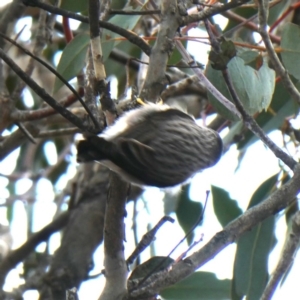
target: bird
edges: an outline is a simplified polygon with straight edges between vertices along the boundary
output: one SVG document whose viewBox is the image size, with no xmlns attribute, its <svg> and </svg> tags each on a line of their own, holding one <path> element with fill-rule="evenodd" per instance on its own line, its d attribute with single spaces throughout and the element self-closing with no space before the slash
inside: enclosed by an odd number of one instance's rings
<svg viewBox="0 0 300 300">
<path fill-rule="evenodd" d="M 174 187 L 186 182 L 198 172 L 215 165 L 219 160 L 223 151 L 222 139 L 217 132 L 209 128 L 198 125 L 193 117 L 178 109 L 165 105 L 152 104 L 139 107 L 123 114 L 115 123 L 108 127 L 98 136 L 89 136 L 77 144 L 77 161 L 80 163 L 96 161 L 106 166 L 123 177 L 127 182 L 143 187 L 152 186 L 160 188 Z"/>
</svg>

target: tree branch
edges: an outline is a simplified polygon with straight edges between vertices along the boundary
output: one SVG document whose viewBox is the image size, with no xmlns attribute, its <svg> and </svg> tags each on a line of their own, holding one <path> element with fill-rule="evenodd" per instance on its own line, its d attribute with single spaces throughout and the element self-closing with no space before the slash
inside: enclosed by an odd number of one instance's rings
<svg viewBox="0 0 300 300">
<path fill-rule="evenodd" d="M 110 184 L 105 217 L 104 240 L 104 252 L 105 256 L 104 260 L 105 272 L 105 276 L 106 280 L 104 289 L 98 300 L 102 300 L 121 299 L 125 295 L 127 290 L 126 286 L 128 270 L 124 254 L 124 248 L 123 243 L 125 238 L 124 234 L 125 230 L 124 225 L 124 218 L 126 215 L 126 204 L 129 184 L 120 179 L 120 177 L 116 173 L 110 172 Z"/>
<path fill-rule="evenodd" d="M 42 88 L 32 79 L 25 73 L 23 71 L 10 57 L 9 58 L 1 48 L 0 50 L 0 58 L 2 58 L 9 66 L 27 85 L 34 90 L 37 95 L 41 97 L 44 101 L 57 111 L 65 118 L 73 124 L 79 128 L 84 131 L 93 131 L 93 128 L 90 127 L 84 124 L 80 118 L 79 118 L 64 107 L 60 104 L 53 98 Z"/>
<path fill-rule="evenodd" d="M 260 222 L 282 210 L 294 201 L 300 190 L 300 165 L 296 165 L 295 172 L 293 178 L 286 184 L 281 187 L 265 200 L 259 204 L 247 210 L 244 214 L 227 225 L 223 230 L 219 232 L 203 247 L 201 249 L 185 259 L 173 265 L 170 271 L 165 271 L 150 277 L 147 282 L 147 285 L 133 292 L 130 299 L 141 299 L 142 296 L 149 295 L 154 295 L 158 294 L 160 290 L 177 282 L 192 274 L 197 269 L 215 257 L 216 255 L 230 244 L 234 242 L 247 231 L 250 230 Z"/>
<path fill-rule="evenodd" d="M 298 249 L 300 238 L 300 213 L 299 211 L 292 217 L 292 226 L 291 224 L 292 229 L 290 233 L 288 234 L 286 243 L 285 244 L 277 266 L 270 279 L 268 283 L 260 300 L 267 300 L 271 299 L 280 281 L 286 273 L 288 269 L 292 264 Z"/>
<path fill-rule="evenodd" d="M 0 161 L 2 160 L 14 150 L 21 146 L 24 143 L 28 140 L 26 136 L 24 134 L 19 128 L 18 130 L 14 132 L 10 135 L 6 137 L 5 138 L 0 144 Z M 26 124 L 26 129 L 33 137 L 37 136 L 40 130 L 38 127 L 32 124 Z"/>
<path fill-rule="evenodd" d="M 73 94 L 76 99 L 80 102 L 87 112 L 91 118 L 94 123 L 95 127 L 97 127 L 97 121 L 93 116 L 93 115 L 81 97 L 80 92 L 77 92 L 73 87 L 67 80 L 65 80 L 63 76 L 55 70 L 52 66 L 48 64 L 37 56 L 32 53 L 20 45 L 20 44 L 6 36 L 0 32 L 0 36 L 14 45 L 20 49 L 26 54 L 32 58 L 37 61 L 45 67 L 63 82 L 70 90 Z M 31 74 L 31 72 L 28 74 L 27 72 L 27 76 Z"/>
<path fill-rule="evenodd" d="M 295 101 L 300 105 L 300 94 L 289 77 L 288 73 L 281 63 L 275 51 L 267 30 L 267 22 L 269 10 L 268 7 L 268 0 L 258 0 L 259 16 L 258 14 L 259 20 L 259 32 L 265 44 L 266 49 L 273 67 L 281 79 L 283 84 L 288 92 Z"/>
<path fill-rule="evenodd" d="M 69 212 L 65 212 L 56 219 L 51 223 L 38 232 L 34 233 L 21 247 L 9 253 L 0 264 L 0 286 L 2 287 L 4 283 L 7 273 L 13 268 L 32 252 L 36 247 L 38 245 L 42 242 L 47 240 L 53 233 L 59 230 L 67 224 L 70 214 Z"/>
<path fill-rule="evenodd" d="M 129 41 L 137 46 L 148 55 L 150 55 L 151 49 L 151 47 L 141 38 L 135 34 L 122 28 L 108 22 L 103 21 L 99 21 L 99 26 L 109 30 L 118 34 L 124 37 Z M 84 23 L 89 23 L 89 18 L 75 13 L 58 8 L 36 0 L 23 0 L 23 3 L 26 5 L 35 7 L 36 6 L 54 14 L 63 16 L 80 21 Z"/>
<path fill-rule="evenodd" d="M 184 26 L 189 24 L 192 23 L 201 21 L 208 18 L 226 11 L 237 7 L 240 6 L 245 3 L 250 2 L 250 0 L 235 0 L 223 5 L 216 5 L 212 7 L 206 8 L 197 14 L 192 14 L 184 16 L 181 19 L 180 26 Z"/>
<path fill-rule="evenodd" d="M 163 90 L 168 83 L 167 79 L 165 75 L 165 70 L 169 56 L 173 51 L 174 46 L 173 44 L 173 40 L 179 26 L 179 20 L 180 16 L 177 9 L 177 1 L 171 0 L 163 0 L 161 4 L 162 9 L 161 10 L 162 13 L 161 18 L 160 28 L 158 34 L 155 44 L 151 52 L 148 70 L 144 85 L 141 91 L 140 97 L 150 102 L 156 102 L 160 99 L 160 95 Z"/>
<path fill-rule="evenodd" d="M 224 79 L 233 101 L 236 107 L 240 113 L 243 119 L 245 125 L 265 143 L 274 154 L 274 155 L 280 159 L 292 170 L 293 170 L 297 163 L 291 156 L 286 153 L 271 140 L 264 132 L 260 127 L 252 116 L 250 116 L 243 106 L 241 101 L 235 89 L 228 72 L 227 66 L 224 67 L 226 68 L 221 71 Z M 221 51 L 221 47 L 218 39 L 214 35 L 208 24 L 207 19 L 205 22 L 206 27 L 211 43 L 213 49 L 218 55 L 222 55 Z"/>
<path fill-rule="evenodd" d="M 195 62 L 190 56 L 180 41 L 175 41 L 176 43 L 177 48 L 181 54 L 186 63 L 192 67 L 194 67 L 192 69 L 196 75 L 201 84 L 203 84 L 210 93 L 221 103 L 229 110 L 238 118 L 241 118 L 241 115 L 233 103 L 220 93 L 206 77 L 203 73 L 203 71 L 199 68 Z"/>
</svg>

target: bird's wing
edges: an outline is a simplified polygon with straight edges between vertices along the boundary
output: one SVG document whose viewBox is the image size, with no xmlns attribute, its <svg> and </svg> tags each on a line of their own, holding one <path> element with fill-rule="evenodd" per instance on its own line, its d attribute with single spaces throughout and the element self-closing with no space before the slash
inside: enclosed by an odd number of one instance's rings
<svg viewBox="0 0 300 300">
<path fill-rule="evenodd" d="M 155 155 L 155 151 L 150 147 L 134 139 L 128 138 L 119 138 L 116 142 L 116 144 L 119 150 L 120 158 L 121 159 L 127 164 L 129 164 L 131 168 L 136 167 L 140 169 L 144 169 L 146 167 L 144 166 L 149 166 L 149 162 L 153 160 Z"/>
<path fill-rule="evenodd" d="M 143 122 L 143 126 L 146 126 L 146 129 L 141 127 L 137 121 L 134 126 L 128 128 L 123 132 L 122 137 L 127 138 L 131 138 L 136 140 L 146 145 L 151 145 L 151 141 L 155 139 L 158 133 L 165 130 L 165 125 L 166 121 L 173 121 L 174 125 L 176 125 L 177 121 L 184 119 L 188 122 L 194 122 L 194 119 L 190 116 L 176 109 L 171 109 L 166 110 L 159 110 L 151 113 L 151 114 L 144 116 Z"/>
</svg>

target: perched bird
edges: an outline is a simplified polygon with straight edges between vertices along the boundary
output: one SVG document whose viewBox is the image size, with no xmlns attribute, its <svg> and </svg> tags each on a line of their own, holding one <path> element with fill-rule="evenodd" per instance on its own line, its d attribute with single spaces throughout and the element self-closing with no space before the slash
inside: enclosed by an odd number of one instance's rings
<svg viewBox="0 0 300 300">
<path fill-rule="evenodd" d="M 125 180 L 140 186 L 154 186 L 162 188 L 172 187 L 185 182 L 196 173 L 217 163 L 222 155 L 222 140 L 217 132 L 211 129 L 199 126 L 191 116 L 177 109 L 172 108 L 166 105 L 144 105 L 125 114 L 109 127 L 99 136 L 91 136 L 77 144 L 77 162 L 97 161 L 123 176 Z"/>
</svg>

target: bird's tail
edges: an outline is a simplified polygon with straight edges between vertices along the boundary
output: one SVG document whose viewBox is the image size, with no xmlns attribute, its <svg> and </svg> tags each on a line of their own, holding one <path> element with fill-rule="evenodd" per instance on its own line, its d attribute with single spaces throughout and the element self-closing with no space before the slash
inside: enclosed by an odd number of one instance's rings
<svg viewBox="0 0 300 300">
<path fill-rule="evenodd" d="M 96 160 L 99 161 L 105 159 L 107 159 L 109 155 L 108 154 L 110 153 L 111 143 L 107 141 L 103 138 L 96 136 L 90 136 L 85 140 L 81 140 L 77 145 L 77 162 L 88 162 Z"/>
</svg>

